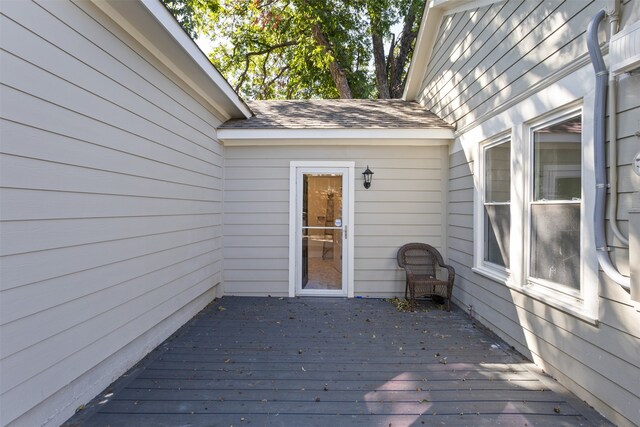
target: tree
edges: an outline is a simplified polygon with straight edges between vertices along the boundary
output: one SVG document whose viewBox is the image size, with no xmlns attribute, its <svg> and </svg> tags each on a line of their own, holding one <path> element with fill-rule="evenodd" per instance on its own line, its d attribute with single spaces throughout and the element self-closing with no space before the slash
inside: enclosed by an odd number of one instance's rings
<svg viewBox="0 0 640 427">
<path fill-rule="evenodd" d="M 209 32 L 214 25 L 218 13 L 220 9 L 220 5 L 218 0 L 162 0 L 166 8 L 171 12 L 191 38 L 195 39 L 199 34 Z"/>
<path fill-rule="evenodd" d="M 369 0 L 367 6 L 375 67 L 376 86 L 378 91 L 379 98 L 401 98 L 404 89 L 406 74 L 413 51 L 415 41 L 419 27 L 420 19 L 425 4 L 424 0 Z M 398 35 L 391 33 L 390 28 L 402 17 L 402 30 Z M 384 49 L 384 38 L 390 39 L 390 47 L 386 56 Z"/>
<path fill-rule="evenodd" d="M 379 98 L 401 97 L 404 86 L 406 73 L 416 37 L 424 0 L 222 0 L 209 26 L 199 25 L 198 4 L 207 0 L 180 0 L 183 6 L 188 4 L 191 8 L 182 7 L 178 14 L 169 8 L 186 30 L 198 28 L 200 37 L 210 37 L 215 44 L 209 58 L 243 97 L 250 99 L 299 98 Z M 403 21 L 402 31 L 399 35 L 392 34 L 391 27 Z M 385 40 L 389 49 L 385 53 Z M 372 59 L 375 71 L 371 70 Z"/>
</svg>

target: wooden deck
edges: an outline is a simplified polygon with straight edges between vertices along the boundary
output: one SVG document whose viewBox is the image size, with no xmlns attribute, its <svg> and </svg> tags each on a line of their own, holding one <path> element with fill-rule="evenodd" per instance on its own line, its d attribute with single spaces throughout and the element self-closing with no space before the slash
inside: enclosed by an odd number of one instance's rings
<svg viewBox="0 0 640 427">
<path fill-rule="evenodd" d="M 458 310 L 448 313 L 428 303 L 424 305 L 429 311 L 410 313 L 397 312 L 389 302 L 372 299 L 298 299 L 226 297 L 213 303 L 69 421 L 66 426 L 256 426 L 271 425 L 294 426 L 407 426 L 411 425 L 504 426 L 591 426 L 610 425 L 592 410 L 548 379 L 540 376 L 529 363 Z"/>
</svg>

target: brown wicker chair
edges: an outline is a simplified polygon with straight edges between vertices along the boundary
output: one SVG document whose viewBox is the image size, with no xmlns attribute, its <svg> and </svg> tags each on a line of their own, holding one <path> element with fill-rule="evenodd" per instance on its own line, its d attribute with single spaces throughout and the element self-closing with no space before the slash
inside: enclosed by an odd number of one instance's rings
<svg viewBox="0 0 640 427">
<path fill-rule="evenodd" d="M 450 304 L 452 291 L 455 275 L 455 271 L 453 267 L 445 264 L 441 255 L 435 248 L 427 244 L 421 243 L 410 243 L 401 247 L 398 252 L 397 257 L 398 265 L 405 269 L 406 276 L 405 299 L 409 293 L 409 300 L 414 308 L 416 303 L 416 297 L 421 296 L 439 296 L 446 299 L 446 310 L 450 312 Z M 440 280 L 436 278 L 436 264 L 448 270 L 448 275 L 447 280 Z"/>
</svg>

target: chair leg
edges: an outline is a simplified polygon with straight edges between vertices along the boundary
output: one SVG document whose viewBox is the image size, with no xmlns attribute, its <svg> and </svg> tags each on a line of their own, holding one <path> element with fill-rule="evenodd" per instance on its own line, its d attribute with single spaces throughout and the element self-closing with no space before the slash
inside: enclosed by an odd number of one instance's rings
<svg viewBox="0 0 640 427">
<path fill-rule="evenodd" d="M 409 306 L 411 311 L 415 310 L 417 306 L 416 294 L 415 289 L 415 285 L 408 285 L 409 289 Z"/>
</svg>

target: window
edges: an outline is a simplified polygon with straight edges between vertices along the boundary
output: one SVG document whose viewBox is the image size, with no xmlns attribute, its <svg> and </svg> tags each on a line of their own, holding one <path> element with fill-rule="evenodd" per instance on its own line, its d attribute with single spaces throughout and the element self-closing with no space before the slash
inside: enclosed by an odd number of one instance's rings
<svg viewBox="0 0 640 427">
<path fill-rule="evenodd" d="M 531 129 L 530 194 L 528 202 L 529 218 L 529 261 L 528 272 L 530 282 L 571 294 L 576 294 L 580 292 L 581 240 L 581 208 L 582 120 L 581 115 L 546 123 Z"/>
<path fill-rule="evenodd" d="M 550 91 L 536 103 L 527 102 L 489 120 L 459 142 L 466 151 L 475 145 L 473 247 L 473 271 L 495 282 L 503 284 L 516 294 L 525 296 L 595 325 L 598 318 L 598 265 L 594 237 L 593 212 L 595 208 L 595 174 L 593 170 L 594 142 L 594 104 L 587 98 L 557 103 L 550 109 L 546 102 L 556 97 L 558 91 Z"/>
<path fill-rule="evenodd" d="M 509 268 L 510 210 L 511 175 L 510 171 L 511 163 L 511 145 L 509 141 L 487 147 L 484 151 L 484 215 L 483 222 L 485 235 L 483 253 L 483 261 L 505 268 Z"/>
<path fill-rule="evenodd" d="M 493 279 L 506 282 L 511 261 L 510 246 L 511 224 L 511 140 L 502 136 L 489 141 L 480 146 L 479 159 L 479 166 L 480 180 L 477 192 L 476 217 L 476 244 L 474 270 Z"/>
</svg>

